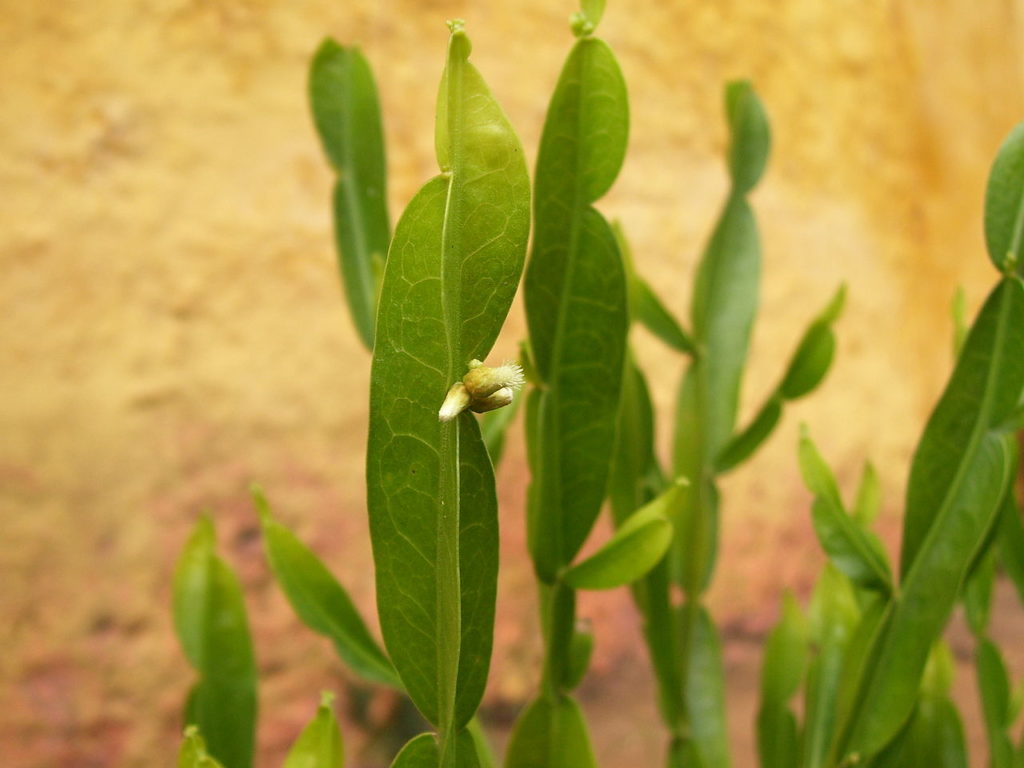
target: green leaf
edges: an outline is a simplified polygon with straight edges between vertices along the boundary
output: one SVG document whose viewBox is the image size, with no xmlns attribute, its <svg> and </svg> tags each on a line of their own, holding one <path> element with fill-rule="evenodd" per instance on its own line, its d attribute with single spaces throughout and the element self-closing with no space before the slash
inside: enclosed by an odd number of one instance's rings
<svg viewBox="0 0 1024 768">
<path fill-rule="evenodd" d="M 987 638 L 981 638 L 977 647 L 975 661 L 979 688 L 985 720 L 991 743 L 993 734 L 1002 732 L 1011 724 L 1009 716 L 1010 706 L 1010 684 L 1006 668 L 998 648 Z"/>
<path fill-rule="evenodd" d="M 368 501 L 382 633 L 388 653 L 413 702 L 438 729 L 446 746 L 477 709 L 486 679 L 492 640 L 498 554 L 496 501 L 492 468 L 474 416 L 466 412 L 449 422 L 439 423 L 438 410 L 452 384 L 462 379 L 470 359 L 485 359 L 506 316 L 522 268 L 529 220 L 529 188 L 521 144 L 468 56 L 470 45 L 463 31 L 454 25 L 438 102 L 438 158 L 443 173 L 427 183 L 410 203 L 396 229 L 384 276 L 371 376 L 370 431 L 367 458 Z"/>
<path fill-rule="evenodd" d="M 955 674 L 955 667 L 956 663 L 948 643 L 941 638 L 933 646 L 928 658 L 922 680 L 922 694 L 938 699 L 949 696 Z"/>
<path fill-rule="evenodd" d="M 951 315 L 954 329 L 953 336 L 953 341 L 954 359 L 959 356 L 969 330 L 966 318 L 966 295 L 963 286 L 958 286 L 951 304 Z"/>
<path fill-rule="evenodd" d="M 903 768 L 907 766 L 922 766 L 948 768 L 967 768 L 968 764 L 962 726 L 956 710 L 948 698 L 923 697 L 916 708 L 907 725 L 882 753 L 871 764 L 872 768 Z"/>
<path fill-rule="evenodd" d="M 900 595 L 890 602 L 862 665 L 857 681 L 845 695 L 848 701 L 855 702 L 845 723 L 838 746 L 843 757 L 854 753 L 867 756 L 877 753 L 907 722 L 919 693 L 922 675 L 931 646 L 940 635 L 954 607 L 961 584 L 976 552 L 980 547 L 996 517 L 1000 501 L 1011 478 L 1016 461 L 1016 447 L 1011 438 L 988 434 L 981 441 L 955 490 L 956 494 L 946 502 L 904 580 Z M 969 359 L 970 340 L 961 359 Z"/>
<path fill-rule="evenodd" d="M 178 768 L 222 768 L 221 764 L 207 753 L 206 746 L 196 725 L 189 725 L 184 732 L 184 738 L 178 756 Z"/>
<path fill-rule="evenodd" d="M 812 518 L 819 541 L 833 563 L 857 585 L 889 594 L 892 590 L 892 579 L 883 549 L 877 538 L 854 521 L 844 509 L 834 477 L 805 430 L 800 439 L 799 453 L 801 470 L 805 483 L 816 497 L 812 507 Z"/>
<path fill-rule="evenodd" d="M 214 526 L 209 516 L 203 516 L 196 525 L 178 561 L 173 581 L 173 606 L 176 629 L 186 657 L 199 674 L 199 681 L 190 693 L 187 707 L 188 723 L 197 725 L 204 736 L 210 753 L 227 768 L 248 768 L 252 765 L 255 733 L 257 672 L 241 588 L 235 575 L 224 561 L 216 555 Z"/>
<path fill-rule="evenodd" d="M 582 12 L 593 27 L 598 25 L 603 15 L 605 8 L 605 0 L 581 0 L 581 4 Z"/>
<path fill-rule="evenodd" d="M 274 575 L 299 618 L 310 628 L 332 640 L 339 655 L 354 672 L 369 681 L 401 688 L 401 683 L 391 664 L 369 631 L 348 594 L 318 558 L 289 530 L 273 518 L 269 504 L 261 490 L 254 487 L 252 491 L 255 503 L 259 511 L 268 560 Z"/>
<path fill-rule="evenodd" d="M 631 351 L 627 349 L 627 358 L 624 374 L 616 434 L 616 441 L 609 478 L 608 494 L 613 518 L 616 525 L 620 525 L 649 500 L 651 495 L 647 480 L 651 467 L 656 465 L 657 460 L 654 451 L 654 421 L 653 406 L 643 373 L 637 365 Z"/>
<path fill-rule="evenodd" d="M 429 733 L 425 733 L 415 737 L 407 743 L 393 760 L 390 768 L 438 768 L 440 761 L 437 745 L 434 735 Z"/>
<path fill-rule="evenodd" d="M 597 768 L 585 722 L 577 703 L 570 696 L 559 696 L 555 698 L 542 697 L 533 702 L 520 717 L 510 737 L 506 759 L 505 768 Z"/>
<path fill-rule="evenodd" d="M 984 554 L 977 558 L 968 573 L 963 590 L 965 614 L 971 631 L 978 637 L 984 636 L 987 632 L 996 572 L 996 554 L 994 546 L 987 546 Z"/>
<path fill-rule="evenodd" d="M 594 647 L 594 635 L 588 624 L 578 620 L 573 632 L 569 650 L 569 663 L 566 671 L 565 686 L 566 690 L 572 690 L 579 686 L 589 667 Z"/>
<path fill-rule="evenodd" d="M 851 512 L 854 519 L 864 528 L 870 527 L 881 511 L 882 501 L 880 481 L 876 470 L 871 462 L 866 462 L 861 477 L 854 506 Z"/>
<path fill-rule="evenodd" d="M 316 716 L 304 729 L 288 753 L 283 768 L 342 768 L 344 754 L 342 738 L 332 707 L 333 695 L 326 692 L 322 695 Z"/>
<path fill-rule="evenodd" d="M 474 717 L 467 725 L 466 730 L 472 740 L 478 763 L 480 768 L 496 768 L 497 764 L 496 760 L 486 734 L 481 726 L 478 718 Z"/>
<path fill-rule="evenodd" d="M 925 429 L 913 459 L 908 485 L 900 567 L 904 578 L 909 573 L 920 549 L 939 518 L 948 513 L 949 502 L 957 496 L 959 487 L 968 480 L 966 473 L 987 431 L 1001 423 L 1017 404 L 1024 384 L 1024 287 L 1017 278 L 1005 278 L 991 293 L 969 334 L 949 382 Z"/>
<path fill-rule="evenodd" d="M 1021 521 L 1021 516 L 1013 490 L 1011 488 L 1004 498 L 999 516 L 998 551 L 999 562 L 1016 588 L 1020 601 L 1024 604 L 1024 526 Z"/>
<path fill-rule="evenodd" d="M 733 436 L 719 453 L 715 463 L 715 472 L 722 474 L 731 470 L 749 458 L 773 432 L 782 415 L 782 401 L 777 395 L 773 395 L 762 407 L 748 426 L 742 431 Z"/>
<path fill-rule="evenodd" d="M 325 39 L 314 56 L 309 76 L 309 92 L 315 124 L 326 154 L 338 176 L 333 195 L 335 233 L 340 267 L 352 319 L 365 345 L 372 350 L 378 290 L 378 282 L 374 264 L 384 259 L 391 238 L 387 209 L 385 149 L 377 91 L 369 65 L 358 49 L 339 45 L 331 39 Z"/>
<path fill-rule="evenodd" d="M 523 288 L 534 361 L 544 389 L 534 416 L 541 435 L 543 457 L 534 462 L 533 497 L 539 509 L 532 518 L 542 529 L 531 534 L 536 569 L 541 578 L 551 584 L 558 570 L 573 560 L 592 527 L 604 498 L 614 443 L 628 320 L 625 269 L 610 226 L 591 205 L 608 190 L 618 173 L 625 152 L 628 123 L 628 108 L 624 81 L 613 54 L 604 42 L 588 36 L 577 41 L 564 67 L 549 108 L 540 145 L 535 186 L 535 226 L 533 246 Z"/>
<path fill-rule="evenodd" d="M 756 725 L 758 754 L 761 768 L 791 768 L 799 763 L 799 750 L 798 727 L 795 715 L 788 707 L 777 702 L 765 702 L 759 710 Z"/>
<path fill-rule="evenodd" d="M 984 223 L 986 242 L 991 260 L 1001 272 L 1015 268 L 1019 274 L 1024 267 L 1021 251 L 1024 234 L 1024 123 L 1019 123 L 1011 131 L 999 149 L 990 174 L 986 193 Z"/>
<path fill-rule="evenodd" d="M 832 326 L 841 312 L 845 299 L 845 284 L 839 289 L 824 311 L 807 329 L 791 359 L 778 390 L 779 395 L 786 400 L 794 400 L 804 396 L 815 389 L 825 377 L 832 363 L 836 342 Z"/>
<path fill-rule="evenodd" d="M 741 194 L 749 192 L 760 180 L 768 159 L 771 143 L 770 127 L 763 106 L 749 81 L 733 81 L 726 86 L 725 97 L 726 111 L 731 134 L 731 140 L 728 157 L 730 173 L 734 190 Z"/>
<path fill-rule="evenodd" d="M 660 561 L 667 551 L 673 536 L 673 527 L 664 514 L 668 502 L 667 495 L 683 492 L 679 486 L 674 486 L 630 517 L 622 524 L 609 541 L 590 557 L 570 568 L 565 574 L 564 581 L 575 589 L 602 590 L 630 584 L 643 576 Z"/>
<path fill-rule="evenodd" d="M 729 754 L 729 739 L 726 721 L 724 673 L 720 640 L 708 613 L 703 607 L 699 607 L 694 625 L 686 688 L 686 697 L 690 722 L 690 733 L 704 768 L 726 768 L 730 765 Z M 682 612 L 688 611 L 688 607 L 683 605 Z"/>
<path fill-rule="evenodd" d="M 792 594 L 787 591 L 783 597 L 782 615 L 779 622 L 770 634 L 766 644 L 762 673 L 761 697 L 766 704 L 784 705 L 798 691 L 808 660 L 808 628 L 807 621 Z"/>
<path fill-rule="evenodd" d="M 808 622 L 811 641 L 816 647 L 816 653 L 808 668 L 805 686 L 805 725 L 802 736 L 802 767 L 807 768 L 823 768 L 834 735 L 837 698 L 846 651 L 861 615 L 850 580 L 830 564 L 826 564 L 813 592 L 808 613 Z"/>
</svg>

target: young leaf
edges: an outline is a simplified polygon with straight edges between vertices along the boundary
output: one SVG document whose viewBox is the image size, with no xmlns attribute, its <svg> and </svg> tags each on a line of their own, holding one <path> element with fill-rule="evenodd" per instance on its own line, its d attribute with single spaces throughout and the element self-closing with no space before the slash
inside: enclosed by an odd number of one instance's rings
<svg viewBox="0 0 1024 768">
<path fill-rule="evenodd" d="M 439 768 L 439 757 L 437 743 L 433 734 L 425 733 L 415 737 L 407 743 L 393 760 L 390 768 Z"/>
<path fill-rule="evenodd" d="M 570 691 L 579 686 L 589 666 L 594 646 L 594 634 L 587 623 L 578 621 L 572 636 L 569 652 L 569 662 L 565 682 L 565 688 Z"/>
<path fill-rule="evenodd" d="M 799 763 L 799 750 L 798 727 L 795 715 L 787 706 L 774 701 L 764 703 L 758 711 L 756 727 L 758 755 L 761 768 L 791 768 Z"/>
<path fill-rule="evenodd" d="M 221 764 L 207 753 L 206 746 L 196 725 L 188 725 L 184 732 L 184 739 L 180 748 L 178 758 L 178 768 L 222 768 Z"/>
<path fill-rule="evenodd" d="M 959 356 L 961 351 L 969 329 L 966 317 L 966 295 L 963 286 L 958 286 L 951 304 L 951 313 L 953 324 L 953 341 L 954 359 Z"/>
<path fill-rule="evenodd" d="M 659 497 L 624 522 L 610 540 L 595 553 L 584 561 L 573 566 L 564 575 L 565 582 L 575 589 L 602 590 L 630 584 L 643 576 L 663 558 L 672 540 L 673 528 L 664 511 L 665 504 Z M 677 492 L 675 486 L 665 493 Z"/>
<path fill-rule="evenodd" d="M 377 265 L 385 258 L 390 236 L 386 194 L 386 168 L 383 135 L 377 91 L 369 65 L 358 49 L 339 45 L 327 38 L 313 57 L 309 78 L 309 91 L 314 120 L 326 154 L 338 176 L 333 197 L 335 232 L 339 261 L 350 312 L 361 338 L 368 349 L 372 349 L 378 290 Z"/>
<path fill-rule="evenodd" d="M 724 675 L 720 640 L 708 613 L 703 607 L 699 607 L 692 636 L 693 644 L 689 657 L 689 668 L 687 676 L 686 698 L 690 722 L 690 732 L 702 765 L 706 768 L 726 768 L 730 765 L 728 730 L 726 720 Z M 683 605 L 682 612 L 688 611 L 688 607 Z"/>
<path fill-rule="evenodd" d="M 257 672 L 241 588 L 234 573 L 215 553 L 215 534 L 212 520 L 205 515 L 196 525 L 180 557 L 174 574 L 173 595 L 175 625 L 185 655 L 201 677 L 189 695 L 186 715 L 187 723 L 196 725 L 204 736 L 210 753 L 227 768 L 249 768 L 252 764 L 255 737 Z"/>
<path fill-rule="evenodd" d="M 997 732 L 1002 733 L 1010 724 L 1010 684 L 1005 665 L 999 650 L 992 641 L 983 637 L 978 644 L 975 660 L 978 682 L 985 719 L 986 727 L 990 734 Z"/>
<path fill-rule="evenodd" d="M 977 637 L 982 637 L 986 634 L 988 625 L 996 573 L 996 547 L 988 545 L 983 555 L 976 559 L 967 576 L 963 590 L 965 614 L 972 633 Z"/>
<path fill-rule="evenodd" d="M 958 488 L 968 480 L 966 472 L 988 430 L 1001 423 L 1017 404 L 1024 384 L 1024 286 L 1017 278 L 1006 278 L 997 285 L 985 303 L 967 339 L 948 384 L 926 427 L 913 459 L 908 485 L 900 567 L 902 576 L 906 577 L 926 539 L 939 517 L 949 512 L 949 502 L 958 495 Z"/>
<path fill-rule="evenodd" d="M 880 481 L 876 470 L 871 462 L 866 462 L 862 474 L 853 508 L 851 512 L 854 519 L 864 528 L 869 528 L 877 517 L 881 510 L 881 492 Z"/>
<path fill-rule="evenodd" d="M 793 355 L 778 389 L 778 393 L 784 400 L 794 400 L 804 396 L 816 388 L 827 374 L 833 358 L 836 343 L 832 325 L 840 314 L 845 300 L 845 284 L 839 289 L 826 308 L 806 331 Z"/>
<path fill-rule="evenodd" d="M 891 575 L 881 544 L 874 535 L 857 524 L 844 510 L 834 477 L 805 430 L 801 437 L 799 452 L 801 469 L 806 485 L 817 496 L 812 506 L 812 518 L 819 541 L 833 563 L 855 583 L 865 588 L 878 590 L 887 595 L 892 591 Z"/>
<path fill-rule="evenodd" d="M 320 705 L 314 718 L 302 732 L 287 755 L 283 768 L 342 768 L 344 752 L 341 733 L 332 709 L 333 694 L 325 692 L 322 696 Z"/>
<path fill-rule="evenodd" d="M 762 670 L 762 681 L 761 696 L 764 701 L 784 705 L 796 692 L 803 677 L 808 657 L 808 630 L 807 621 L 792 594 L 788 591 L 784 594 L 782 614 L 779 622 L 769 636 L 766 645 Z"/>
<path fill-rule="evenodd" d="M 999 515 L 998 552 L 999 562 L 1015 586 L 1020 600 L 1024 604 L 1024 527 L 1013 489 L 1009 489 L 1003 501 Z"/>
<path fill-rule="evenodd" d="M 723 474 L 736 467 L 752 455 L 768 437 L 777 425 L 782 415 L 782 399 L 774 394 L 764 405 L 748 426 L 742 431 L 732 437 L 719 453 L 715 463 L 715 473 Z"/>
<path fill-rule="evenodd" d="M 1019 274 L 1024 274 L 1024 260 L 1022 256 L 1022 244 L 1024 240 L 1024 122 L 1014 127 L 1001 145 L 991 170 L 986 193 L 984 223 L 986 243 L 991 260 L 1001 272 L 1015 268 Z"/>
<path fill-rule="evenodd" d="M 470 719 L 482 696 L 490 658 L 497 573 L 497 521 L 493 471 L 474 416 L 467 412 L 448 422 L 439 422 L 438 411 L 450 387 L 466 374 L 469 360 L 486 358 L 507 312 L 522 269 L 529 218 L 529 189 L 522 149 L 507 119 L 469 59 L 470 43 L 458 22 L 453 27 L 438 103 L 437 155 L 443 173 L 426 184 L 408 206 L 395 232 L 384 276 L 371 377 L 370 432 L 367 459 L 368 500 L 382 634 L 390 656 L 413 702 L 439 730 L 447 761 L 457 732 Z"/>
<path fill-rule="evenodd" d="M 535 186 L 535 228 L 533 246 L 523 288 L 536 370 L 544 387 L 538 405 L 543 470 L 533 476 L 535 502 L 540 508 L 532 518 L 543 529 L 530 535 L 540 546 L 531 550 L 539 576 L 550 584 L 560 568 L 572 561 L 592 527 L 604 497 L 614 442 L 628 322 L 625 270 L 610 226 L 591 205 L 609 189 L 620 169 L 626 148 L 628 109 L 625 85 L 614 55 L 603 41 L 588 36 L 577 40 L 562 71 L 548 111 L 540 145 Z"/>
<path fill-rule="evenodd" d="M 769 123 L 762 105 L 749 81 L 733 81 L 727 85 L 725 98 L 727 115 L 732 136 L 729 151 L 729 168 L 734 190 L 742 195 L 749 192 L 761 178 L 770 153 L 771 139 Z"/>
<path fill-rule="evenodd" d="M 634 359 L 631 351 L 627 349 L 627 358 L 624 374 L 616 434 L 616 441 L 609 477 L 608 495 L 613 519 L 616 525 L 620 525 L 649 500 L 650 496 L 647 479 L 651 467 L 657 465 L 654 449 L 654 421 L 653 406 L 644 376 Z"/>
<path fill-rule="evenodd" d="M 562 695 L 556 698 L 542 697 L 533 702 L 520 717 L 510 739 L 504 768 L 597 768 L 585 722 L 579 707 L 571 697 Z"/>
<path fill-rule="evenodd" d="M 310 628 L 332 640 L 339 655 L 354 672 L 369 681 L 401 688 L 401 684 L 391 664 L 371 635 L 348 594 L 318 558 L 289 530 L 273 518 L 268 502 L 260 489 L 253 488 L 253 497 L 259 511 L 268 560 L 274 575 L 299 618 Z"/>
</svg>

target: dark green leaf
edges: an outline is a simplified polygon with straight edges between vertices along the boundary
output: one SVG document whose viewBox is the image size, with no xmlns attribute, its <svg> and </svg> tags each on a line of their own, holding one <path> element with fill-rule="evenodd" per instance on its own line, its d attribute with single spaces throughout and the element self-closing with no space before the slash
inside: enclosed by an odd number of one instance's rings
<svg viewBox="0 0 1024 768">
<path fill-rule="evenodd" d="M 998 550 L 998 560 L 1016 588 L 1020 600 L 1024 604 L 1024 527 L 1013 490 L 1009 489 L 1003 500 L 999 517 Z"/>
<path fill-rule="evenodd" d="M 778 390 L 781 397 L 787 400 L 793 400 L 804 396 L 817 387 L 825 377 L 832 362 L 836 344 L 835 337 L 830 324 L 817 320 L 808 328 L 794 353 Z"/>
<path fill-rule="evenodd" d="M 765 702 L 760 709 L 757 718 L 757 749 L 761 768 L 792 768 L 798 764 L 799 754 L 798 728 L 795 716 L 787 706 L 774 702 Z"/>
<path fill-rule="evenodd" d="M 908 485 L 900 567 L 904 577 L 908 574 L 918 553 L 939 517 L 948 512 L 949 501 L 957 496 L 959 486 L 967 481 L 966 471 L 987 431 L 1002 422 L 1017 404 L 1024 384 L 1024 287 L 1018 279 L 1008 278 L 1001 281 L 988 298 L 967 339 L 947 387 L 929 420 L 914 456 Z"/>
<path fill-rule="evenodd" d="M 260 515 L 268 560 L 277 580 L 299 618 L 310 628 L 332 640 L 339 655 L 352 670 L 367 680 L 401 688 L 401 684 L 392 666 L 370 633 L 348 594 L 318 558 L 289 530 L 273 518 L 269 505 L 261 490 L 254 488 L 252 493 Z"/>
<path fill-rule="evenodd" d="M 1022 240 L 1024 231 L 1024 122 L 1014 127 L 999 149 L 990 174 L 986 193 L 984 222 L 986 242 L 991 260 L 1000 271 L 1004 271 L 1012 265 L 1019 272 L 1024 266 L 1022 255 Z"/>
<path fill-rule="evenodd" d="M 627 351 L 627 359 L 624 374 L 616 434 L 616 441 L 609 478 L 609 497 L 613 519 L 619 526 L 650 499 L 647 478 L 651 466 L 657 462 L 654 452 L 654 423 L 653 407 L 643 373 L 636 364 L 631 351 Z"/>
<path fill-rule="evenodd" d="M 725 102 L 731 137 L 729 152 L 729 168 L 734 190 L 742 195 L 748 192 L 757 184 L 761 177 L 768 159 L 771 143 L 770 127 L 763 106 L 749 81 L 732 81 L 725 88 Z"/>
<path fill-rule="evenodd" d="M 801 438 L 799 451 L 801 471 L 805 482 L 816 498 L 812 506 L 812 518 L 820 543 L 834 564 L 857 585 L 889 594 L 892 590 L 892 580 L 885 554 L 877 538 L 854 521 L 844 509 L 834 477 L 805 430 Z"/>
<path fill-rule="evenodd" d="M 414 738 L 406 744 L 392 762 L 391 768 L 438 768 L 440 763 L 436 739 L 434 735 L 429 733 L 424 733 Z"/>
<path fill-rule="evenodd" d="M 186 657 L 199 674 L 199 681 L 191 692 L 187 708 L 189 724 L 196 724 L 205 739 L 210 753 L 227 768 L 249 768 L 252 764 L 255 732 L 257 672 L 241 588 L 236 577 L 227 564 L 216 555 L 214 527 L 210 517 L 203 517 L 196 525 L 179 559 L 174 576 L 173 594 L 175 626 Z"/>
<path fill-rule="evenodd" d="M 385 151 L 377 91 L 369 65 L 358 49 L 339 45 L 330 38 L 323 42 L 313 58 L 309 80 L 309 91 L 315 123 L 328 159 L 338 175 L 333 197 L 335 232 L 340 266 L 352 319 L 365 345 L 372 350 L 378 286 L 375 264 L 385 257 L 390 236 L 387 208 Z"/>
<path fill-rule="evenodd" d="M 329 693 L 324 693 L 316 715 L 299 736 L 287 755 L 283 768 L 341 768 L 344 760 L 344 752 L 342 738 L 332 707 L 333 695 Z"/>
<path fill-rule="evenodd" d="M 604 42 L 588 36 L 577 41 L 562 72 L 548 111 L 540 146 L 535 187 L 535 229 L 533 247 L 525 281 L 525 300 L 535 365 L 545 387 L 536 417 L 543 445 L 542 471 L 533 475 L 533 499 L 540 509 L 532 518 L 542 529 L 530 537 L 543 545 L 532 550 L 538 574 L 550 584 L 559 568 L 572 561 L 591 529 L 605 494 L 614 442 L 628 318 L 625 271 L 613 233 L 604 218 L 590 205 L 607 191 L 619 171 L 625 151 L 628 119 L 625 85 L 613 54 Z"/>
<path fill-rule="evenodd" d="M 569 652 L 569 663 L 565 680 L 565 689 L 574 690 L 580 683 L 588 670 L 594 647 L 594 635 L 587 622 L 578 621 L 571 640 Z"/>
<path fill-rule="evenodd" d="M 976 636 L 980 637 L 986 634 L 988 625 L 995 579 L 996 552 L 994 547 L 988 546 L 984 554 L 975 560 L 965 582 L 963 594 L 965 613 L 970 629 Z"/>
<path fill-rule="evenodd" d="M 196 726 L 191 725 L 185 728 L 183 741 L 178 756 L 178 768 L 222 768 L 221 764 L 207 753 L 206 746 Z"/>
<path fill-rule="evenodd" d="M 1010 684 L 1005 665 L 998 648 L 988 638 L 982 638 L 978 644 L 975 661 L 979 688 L 986 725 L 991 737 L 994 733 L 1002 733 L 1010 724 Z"/>
<path fill-rule="evenodd" d="M 630 584 L 643 576 L 660 561 L 668 549 L 673 537 L 673 527 L 666 516 L 667 496 L 684 492 L 680 486 L 674 486 L 663 494 L 635 513 L 622 524 L 609 541 L 590 557 L 570 568 L 564 575 L 565 582 L 575 589 L 602 590 Z"/>
<path fill-rule="evenodd" d="M 595 768 L 596 764 L 585 722 L 577 703 L 570 696 L 560 696 L 555 699 L 543 697 L 531 704 L 520 717 L 511 735 L 505 764 L 505 768 Z"/>
<path fill-rule="evenodd" d="M 410 203 L 396 229 L 383 282 L 371 379 L 370 432 L 367 461 L 368 503 L 376 569 L 378 606 L 385 646 L 411 698 L 427 719 L 437 725 L 446 744 L 471 717 L 482 695 L 490 659 L 498 556 L 496 502 L 492 468 L 475 419 L 469 412 L 441 424 L 437 413 L 451 385 L 464 377 L 469 360 L 485 358 L 507 313 L 522 268 L 528 225 L 528 180 L 519 141 L 476 69 L 467 60 L 471 44 L 455 23 L 438 101 L 437 153 L 442 173 L 429 182 Z"/>
<path fill-rule="evenodd" d="M 634 586 L 634 595 L 643 616 L 643 630 L 650 654 L 652 667 L 658 688 L 658 700 L 663 719 L 674 732 L 681 727 L 683 716 L 683 697 L 681 660 L 679 656 L 679 623 L 670 602 L 668 564 L 667 557 L 640 582 Z"/>
<path fill-rule="evenodd" d="M 720 474 L 730 471 L 751 456 L 772 433 L 780 420 L 782 413 L 782 401 L 774 394 L 763 406 L 748 426 L 741 432 L 733 436 L 720 452 L 715 463 L 716 472 Z"/>
</svg>

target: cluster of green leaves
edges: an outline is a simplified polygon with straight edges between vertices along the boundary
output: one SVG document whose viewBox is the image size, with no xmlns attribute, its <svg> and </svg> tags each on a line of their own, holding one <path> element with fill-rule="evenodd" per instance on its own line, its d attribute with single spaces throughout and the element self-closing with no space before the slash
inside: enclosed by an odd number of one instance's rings
<svg viewBox="0 0 1024 768">
<path fill-rule="evenodd" d="M 605 0 L 584 0 L 570 23 L 575 39 L 547 111 L 533 186 L 533 241 L 523 287 L 530 338 L 519 345 L 528 382 L 524 417 L 529 469 L 527 540 L 537 579 L 545 656 L 537 694 L 515 724 L 504 762 L 505 768 L 591 768 L 596 765 L 583 712 L 571 694 L 586 674 L 595 637 L 576 616 L 576 592 L 630 586 L 640 612 L 668 739 L 668 768 L 730 766 L 721 641 L 702 599 L 714 575 L 719 523 L 718 477 L 751 458 L 780 422 L 785 405 L 817 389 L 831 366 L 844 288 L 811 320 L 780 378 L 746 425 L 736 423 L 762 269 L 758 228 L 748 198 L 766 170 L 771 141 L 766 112 L 749 82 L 731 82 L 725 90 L 730 190 L 697 269 L 687 330 L 635 269 L 622 226 L 609 224 L 594 205 L 612 187 L 624 160 L 630 119 L 625 81 L 611 48 L 595 35 Z M 394 758 L 393 768 L 492 768 L 497 764 L 476 717 L 489 669 L 496 596 L 498 529 L 494 471 L 521 398 L 478 419 L 467 409 L 488 410 L 467 395 L 468 371 L 491 351 L 523 273 L 530 222 L 530 185 L 520 141 L 473 64 L 462 23 L 453 21 L 437 104 L 435 135 L 439 173 L 410 201 L 391 236 L 387 211 L 384 143 L 376 86 L 360 52 L 327 40 L 314 56 L 309 80 L 314 121 L 337 179 L 332 202 L 341 275 L 354 325 L 372 355 L 367 492 L 383 646 L 374 637 L 346 591 L 317 556 L 274 516 L 262 491 L 254 491 L 270 567 L 299 619 L 332 642 L 344 664 L 365 683 L 398 690 L 423 715 L 420 730 Z M 898 580 L 871 525 L 882 506 L 877 476 L 867 465 L 852 509 L 846 507 L 832 472 L 804 430 L 798 451 L 817 536 L 829 559 L 805 612 L 790 594 L 766 648 L 756 743 L 764 766 L 967 765 L 960 721 L 949 697 L 953 665 L 941 631 L 961 598 L 977 641 L 976 665 L 994 767 L 1024 767 L 1024 747 L 1010 738 L 1018 709 L 999 650 L 987 633 L 996 567 L 1012 575 L 1024 599 L 1024 530 L 1010 484 L 1017 456 L 1012 434 L 1024 424 L 1024 287 L 1019 274 L 1024 235 L 1024 128 L 1018 128 L 999 151 L 986 202 L 986 240 L 1002 277 L 970 330 L 957 323 L 957 368 L 922 437 L 911 471 Z M 256 720 L 256 667 L 238 581 L 215 552 L 212 523 L 204 518 L 187 544 L 175 577 L 175 618 L 181 643 L 200 678 L 189 697 L 180 765 L 251 768 Z M 655 413 L 628 335 L 639 324 L 687 360 L 673 422 L 672 463 L 666 471 L 655 453 Z M 343 762 L 340 737 L 327 697 L 295 745 L 285 767 L 336 768 Z M 590 555 L 579 557 L 607 500 L 616 531 Z"/>
</svg>

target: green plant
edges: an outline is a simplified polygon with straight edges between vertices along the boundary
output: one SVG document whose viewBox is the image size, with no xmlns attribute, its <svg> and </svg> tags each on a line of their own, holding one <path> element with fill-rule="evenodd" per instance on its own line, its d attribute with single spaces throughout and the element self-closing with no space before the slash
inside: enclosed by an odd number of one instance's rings
<svg viewBox="0 0 1024 768">
<path fill-rule="evenodd" d="M 594 206 L 613 184 L 625 157 L 628 128 L 627 88 L 611 48 L 594 34 L 604 12 L 603 0 L 585 0 L 570 22 L 575 40 L 548 108 L 533 187 L 533 239 L 523 287 L 529 331 L 518 363 L 486 364 L 523 272 L 530 221 L 530 185 L 523 151 L 511 126 L 469 58 L 470 44 L 461 22 L 453 22 L 437 105 L 435 135 L 439 173 L 413 197 L 390 236 L 380 111 L 371 70 L 359 52 L 327 40 L 314 55 L 309 82 L 314 121 L 337 179 L 333 201 L 340 268 L 353 323 L 372 355 L 367 481 L 382 647 L 326 565 L 274 516 L 263 492 L 254 488 L 269 565 L 300 620 L 332 642 L 347 668 L 368 684 L 391 687 L 411 701 L 424 720 L 391 763 L 398 768 L 486 768 L 498 764 L 476 717 L 489 671 L 499 549 L 494 469 L 526 383 L 524 418 L 530 475 L 527 518 L 528 545 L 538 585 L 545 654 L 536 697 L 519 716 L 503 763 L 508 768 L 588 768 L 596 763 L 582 709 L 571 694 L 586 674 L 595 638 L 576 618 L 576 591 L 630 586 L 640 612 L 668 740 L 668 767 L 730 765 L 720 639 L 702 599 L 714 573 L 720 512 L 717 479 L 752 456 L 780 421 L 786 403 L 811 393 L 826 377 L 836 345 L 833 327 L 846 300 L 843 287 L 808 325 L 777 385 L 746 426 L 737 426 L 740 392 L 758 300 L 761 244 L 748 196 L 767 166 L 771 137 L 766 112 L 749 82 L 725 87 L 730 190 L 696 272 L 689 330 L 672 315 L 635 269 L 622 226 L 609 224 Z M 1024 763 L 1024 744 L 1014 744 L 1011 729 L 1019 712 L 1000 651 L 987 633 L 993 581 L 1000 565 L 1024 594 L 1024 533 L 1011 482 L 1017 458 L 1014 433 L 1024 425 L 1024 285 L 1020 277 L 1024 216 L 1024 130 L 1023 125 L 1012 133 L 995 161 L 986 204 L 986 240 L 1001 278 L 969 331 L 956 301 L 956 368 L 919 444 L 911 470 L 898 574 L 871 526 L 882 505 L 877 475 L 867 464 L 852 507 L 847 507 L 832 472 L 804 428 L 798 452 L 816 534 L 828 558 L 805 613 L 793 595 L 784 596 L 781 618 L 767 642 L 756 731 L 762 766 L 967 765 L 960 720 L 949 694 L 954 665 L 941 634 L 957 601 L 962 599 L 976 642 L 976 664 L 993 766 L 1013 768 Z M 189 699 L 180 765 L 248 768 L 252 763 L 257 673 L 240 587 L 215 550 L 212 522 L 203 519 L 187 544 L 175 577 L 175 620 L 183 648 L 200 677 Z M 654 450 L 655 412 L 627 337 L 637 323 L 688 359 L 676 406 L 671 469 L 664 470 Z M 291 752 L 285 768 L 341 766 L 341 737 L 326 698 Z M 589 557 L 578 557 L 607 499 L 616 532 Z M 803 689 L 802 722 L 791 702 Z"/>
</svg>

